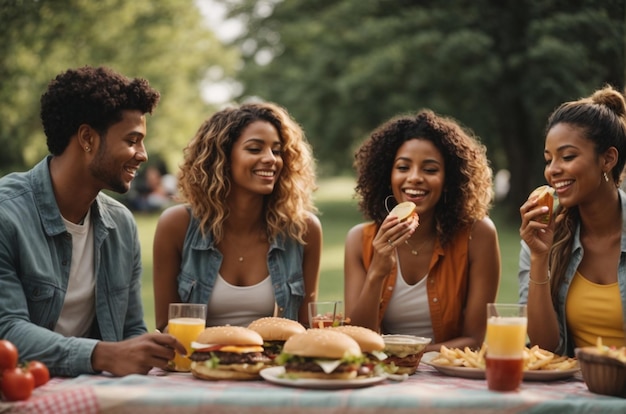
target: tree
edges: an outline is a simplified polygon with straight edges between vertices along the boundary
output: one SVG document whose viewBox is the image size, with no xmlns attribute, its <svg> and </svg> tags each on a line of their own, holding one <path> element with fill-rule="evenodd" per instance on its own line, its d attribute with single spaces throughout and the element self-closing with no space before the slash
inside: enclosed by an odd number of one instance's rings
<svg viewBox="0 0 626 414">
<path fill-rule="evenodd" d="M 283 104 L 303 126 L 313 145 L 323 171 L 344 171 L 350 168 L 353 150 L 373 128 L 394 115 L 428 107 L 440 113 L 452 116 L 474 130 L 487 146 L 494 169 L 507 168 L 511 171 L 511 204 L 515 213 L 530 190 L 543 181 L 543 129 L 549 113 L 561 102 L 584 96 L 608 82 L 621 89 L 624 85 L 624 21 L 626 16 L 624 0 L 543 0 L 449 0 L 444 2 L 435 0 L 345 0 L 233 1 L 223 0 L 232 16 L 247 21 L 247 30 L 236 40 L 245 62 L 238 77 L 243 84 L 242 97 L 256 96 Z"/>
<path fill-rule="evenodd" d="M 0 0 L 0 120 L 0 174 L 26 168 L 38 160 L 47 152 L 39 117 L 39 99 L 50 79 L 70 67 L 107 65 L 130 77 L 144 77 L 161 93 L 161 102 L 149 122 L 147 144 L 149 154 L 162 153 L 172 166 L 182 158 L 182 148 L 191 138 L 203 120 L 214 110 L 201 99 L 200 87 L 211 67 L 219 67 L 225 76 L 232 75 L 239 58 L 236 49 L 224 47 L 204 23 L 201 15 L 192 0 L 125 1 L 116 0 Z"/>
</svg>

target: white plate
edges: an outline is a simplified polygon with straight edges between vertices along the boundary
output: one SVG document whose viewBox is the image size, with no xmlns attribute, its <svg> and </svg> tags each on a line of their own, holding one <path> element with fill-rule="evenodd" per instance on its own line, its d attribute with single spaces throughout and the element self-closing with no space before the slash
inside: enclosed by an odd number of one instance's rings
<svg viewBox="0 0 626 414">
<path fill-rule="evenodd" d="M 385 381 L 385 377 L 379 376 L 357 379 L 342 380 L 336 379 L 295 379 L 286 377 L 284 367 L 278 366 L 268 368 L 261 370 L 260 375 L 266 380 L 275 384 L 293 387 L 319 389 L 334 389 L 357 388 L 367 387 Z"/>
<path fill-rule="evenodd" d="M 439 353 L 435 351 L 424 354 L 421 361 L 433 367 L 438 371 L 446 375 L 472 379 L 485 379 L 485 371 L 482 369 L 467 367 L 449 366 L 431 363 L 431 360 L 437 357 Z M 526 381 L 552 381 L 570 378 L 580 371 L 578 367 L 573 369 L 565 370 L 538 370 L 524 371 L 524 375 L 523 379 Z"/>
</svg>

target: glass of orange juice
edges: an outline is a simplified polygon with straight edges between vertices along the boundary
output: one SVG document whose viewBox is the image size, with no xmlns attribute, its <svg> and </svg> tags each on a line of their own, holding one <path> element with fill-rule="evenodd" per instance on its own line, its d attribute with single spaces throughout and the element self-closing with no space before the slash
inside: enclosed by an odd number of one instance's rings
<svg viewBox="0 0 626 414">
<path fill-rule="evenodd" d="M 206 320 L 207 304 L 177 303 L 171 303 L 169 306 L 168 332 L 184 345 L 187 351 L 187 355 L 191 355 L 191 344 L 205 328 Z M 177 371 L 185 372 L 190 371 L 191 362 L 188 358 L 177 353 L 173 361 L 173 368 Z"/>
<path fill-rule="evenodd" d="M 491 303 L 487 305 L 486 358 L 486 374 L 488 389 L 494 391 L 514 391 L 518 389 L 521 383 L 523 375 L 524 354 L 527 332 L 527 320 L 526 305 L 514 304 L 499 304 Z"/>
</svg>

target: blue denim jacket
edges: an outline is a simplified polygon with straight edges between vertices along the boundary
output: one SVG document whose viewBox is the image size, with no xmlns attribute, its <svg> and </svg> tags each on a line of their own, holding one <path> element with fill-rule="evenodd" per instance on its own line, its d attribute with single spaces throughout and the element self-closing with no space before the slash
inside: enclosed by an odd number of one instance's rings
<svg viewBox="0 0 626 414">
<path fill-rule="evenodd" d="M 0 337 L 12 341 L 18 349 L 20 360 L 40 360 L 47 364 L 52 375 L 71 376 L 94 372 L 91 363 L 91 355 L 98 340 L 87 338 L 65 337 L 53 331 L 63 306 L 69 277 L 72 249 L 71 235 L 67 232 L 54 196 L 48 165 L 50 156 L 27 172 L 10 174 L 0 179 Z M 97 327 L 101 339 L 107 341 L 120 341 L 146 332 L 141 301 L 141 256 L 136 224 L 131 213 L 122 204 L 100 192 L 91 208 L 92 222 L 94 230 L 94 266 L 96 278 L 95 302 Z"/>
<path fill-rule="evenodd" d="M 571 284 L 577 269 L 584 255 L 584 251 L 580 241 L 580 223 L 578 223 L 575 232 L 570 261 L 568 265 L 564 280 L 559 289 L 558 296 L 558 302 L 555 306 L 559 325 L 560 337 L 559 345 L 556 352 L 560 354 L 574 355 L 574 345 L 573 341 L 568 333 L 568 327 L 566 318 L 565 305 L 569 288 Z M 618 283 L 622 305 L 623 320 L 626 321 L 626 194 L 621 190 L 619 190 L 619 196 L 621 204 L 622 220 L 621 251 L 618 267 Z M 523 240 L 519 258 L 519 272 L 518 276 L 519 284 L 519 303 L 527 304 L 530 266 L 530 250 Z"/>
<path fill-rule="evenodd" d="M 184 242 L 181 269 L 177 279 L 179 296 L 183 302 L 207 304 L 209 300 L 221 265 L 222 253 L 215 247 L 212 234 L 202 237 L 198 219 L 192 216 L 189 224 Z M 303 300 L 305 293 L 302 265 L 304 246 L 293 240 L 280 237 L 271 243 L 267 258 L 267 263 L 274 291 L 278 314 L 276 315 L 294 320 L 298 320 L 298 312 Z"/>
</svg>

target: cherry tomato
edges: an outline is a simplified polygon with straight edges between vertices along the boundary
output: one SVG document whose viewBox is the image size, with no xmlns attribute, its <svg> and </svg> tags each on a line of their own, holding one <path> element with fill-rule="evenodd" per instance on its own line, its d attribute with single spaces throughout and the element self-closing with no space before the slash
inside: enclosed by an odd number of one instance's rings
<svg viewBox="0 0 626 414">
<path fill-rule="evenodd" d="M 10 341 L 6 340 L 0 340 L 0 371 L 7 369 L 14 368 L 17 366 L 18 358 L 18 351 L 16 347 Z"/>
<path fill-rule="evenodd" d="M 39 361 L 31 361 L 26 365 L 26 369 L 31 373 L 34 378 L 35 382 L 35 387 L 38 387 L 47 383 L 50 378 L 50 374 L 48 369 L 46 365 Z"/>
<path fill-rule="evenodd" d="M 30 397 L 35 386 L 35 380 L 32 374 L 25 369 L 17 367 L 3 370 L 1 387 L 3 396 L 7 401 L 19 401 L 28 399 Z"/>
</svg>

